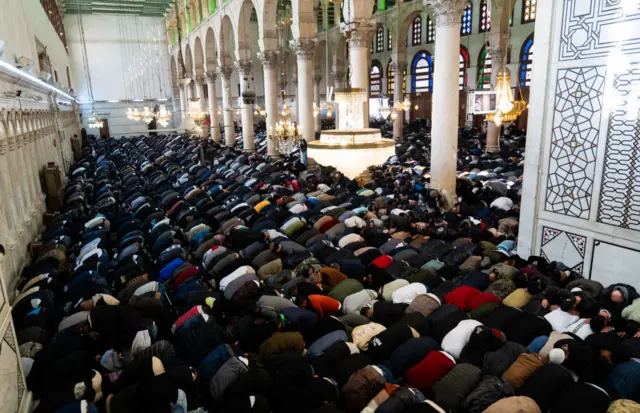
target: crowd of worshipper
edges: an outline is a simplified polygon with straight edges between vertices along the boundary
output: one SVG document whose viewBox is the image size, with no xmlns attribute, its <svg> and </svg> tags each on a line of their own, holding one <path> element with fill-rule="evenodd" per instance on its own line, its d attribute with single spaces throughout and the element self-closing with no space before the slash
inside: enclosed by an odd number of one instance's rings
<svg viewBox="0 0 640 413">
<path fill-rule="evenodd" d="M 166 136 L 113 139 L 92 138 L 69 176 L 64 209 L 47 224 L 37 256 L 23 272 L 13 314 L 27 385 L 37 403 L 36 412 L 181 413 L 185 412 L 282 413 L 443 413 L 639 412 L 640 408 L 640 300 L 634 286 L 622 284 L 605 285 L 586 279 L 560 262 L 549 262 L 541 256 L 521 257 L 516 254 L 519 194 L 523 171 L 522 140 L 507 140 L 501 156 L 487 157 L 475 136 L 461 136 L 457 201 L 453 206 L 427 184 L 424 142 L 415 134 L 398 145 L 397 155 L 383 165 L 370 168 L 370 180 L 363 188 L 331 167 L 301 172 L 300 162 L 279 160 L 181 136 Z M 266 142 L 256 144 L 263 153 Z"/>
</svg>

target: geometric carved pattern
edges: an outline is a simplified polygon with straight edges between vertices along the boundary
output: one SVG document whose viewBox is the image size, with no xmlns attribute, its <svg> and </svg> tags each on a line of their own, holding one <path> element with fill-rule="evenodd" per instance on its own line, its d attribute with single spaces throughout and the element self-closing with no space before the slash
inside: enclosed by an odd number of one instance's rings
<svg viewBox="0 0 640 413">
<path fill-rule="evenodd" d="M 553 132 L 551 147 L 545 209 L 552 212 L 584 219 L 588 219 L 590 209 L 600 124 L 605 78 L 605 66 L 564 69 L 559 69 L 558 74 L 553 121 Z"/>
<path fill-rule="evenodd" d="M 541 247 L 541 255 L 551 262 L 554 261 L 561 262 L 572 270 L 579 274 L 582 274 L 586 249 L 586 237 L 549 227 L 543 227 Z"/>
<path fill-rule="evenodd" d="M 640 8 L 635 4 L 635 0 L 564 0 L 561 37 L 560 42 L 560 60 L 572 60 L 599 57 L 606 57 L 615 48 L 619 48 L 622 53 L 626 54 L 640 51 Z"/>
<path fill-rule="evenodd" d="M 613 92 L 611 98 L 607 97 L 607 101 L 611 101 L 611 106 L 608 127 L 607 141 L 598 214 L 598 222 L 613 225 L 618 227 L 640 231 L 640 94 L 640 65 L 634 65 L 615 76 L 613 84 Z"/>
</svg>

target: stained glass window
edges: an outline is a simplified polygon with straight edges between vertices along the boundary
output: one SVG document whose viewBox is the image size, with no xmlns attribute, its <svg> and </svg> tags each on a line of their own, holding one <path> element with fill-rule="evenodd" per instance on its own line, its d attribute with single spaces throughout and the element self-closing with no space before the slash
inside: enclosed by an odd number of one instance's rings
<svg viewBox="0 0 640 413">
<path fill-rule="evenodd" d="M 466 70 L 469 65 L 469 58 L 468 51 L 461 45 L 459 60 L 459 90 L 463 90 L 467 83 L 467 70 Z"/>
<path fill-rule="evenodd" d="M 472 4 L 469 4 L 464 10 L 463 15 L 461 19 L 461 35 L 463 36 L 471 34 L 472 28 Z"/>
<path fill-rule="evenodd" d="M 381 91 L 382 77 L 382 72 L 379 63 L 374 62 L 371 69 L 370 74 L 370 97 L 376 97 L 380 96 Z"/>
<path fill-rule="evenodd" d="M 394 79 L 395 73 L 393 68 L 392 59 L 390 59 L 387 66 L 387 94 L 389 95 L 393 95 L 394 91 Z"/>
<path fill-rule="evenodd" d="M 403 95 L 407 94 L 406 93 L 406 80 L 407 72 L 406 68 L 403 72 L 403 78 L 402 82 L 403 86 Z"/>
<path fill-rule="evenodd" d="M 422 40 L 422 21 L 420 16 L 418 16 L 414 19 L 412 29 L 412 46 L 416 46 L 421 44 Z"/>
<path fill-rule="evenodd" d="M 523 0 L 522 11 L 522 23 L 534 22 L 536 18 L 537 0 Z"/>
<path fill-rule="evenodd" d="M 387 31 L 387 50 L 390 51 L 393 49 L 392 38 L 391 31 L 389 28 Z"/>
<path fill-rule="evenodd" d="M 533 50 L 534 42 L 533 34 L 531 34 L 525 41 L 521 50 L 520 60 L 520 64 L 519 81 L 521 87 L 530 86 L 532 66 Z"/>
<path fill-rule="evenodd" d="M 484 46 L 480 53 L 478 61 L 478 74 L 477 89 L 491 89 L 492 59 L 491 55 L 487 51 Z"/>
<path fill-rule="evenodd" d="M 482 0 L 480 6 L 480 25 L 479 32 L 483 33 L 484 32 L 489 32 L 491 28 L 491 8 L 490 4 L 488 0 Z"/>
<path fill-rule="evenodd" d="M 415 56 L 412 62 L 411 68 L 412 82 L 412 93 L 419 92 L 432 92 L 433 88 L 433 61 L 431 55 L 425 51 L 420 51 Z"/>
<path fill-rule="evenodd" d="M 435 40 L 435 25 L 433 20 L 429 15 L 427 18 L 427 43 L 433 43 Z"/>
<path fill-rule="evenodd" d="M 376 53 L 380 53 L 384 51 L 384 29 L 381 25 L 381 27 L 378 27 L 376 34 Z"/>
</svg>

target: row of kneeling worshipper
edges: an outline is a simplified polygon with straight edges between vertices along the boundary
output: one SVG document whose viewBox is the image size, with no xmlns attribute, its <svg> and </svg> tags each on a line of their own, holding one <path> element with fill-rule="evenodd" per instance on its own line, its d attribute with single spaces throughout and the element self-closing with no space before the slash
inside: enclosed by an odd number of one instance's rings
<svg viewBox="0 0 640 413">
<path fill-rule="evenodd" d="M 460 203 L 446 212 L 426 181 L 396 184 L 398 163 L 373 168 L 377 178 L 363 189 L 331 168 L 299 176 L 289 164 L 178 136 L 148 138 L 92 139 L 73 169 L 65 193 L 65 209 L 46 228 L 38 255 L 22 275 L 12 313 L 28 387 L 37 402 L 36 412 L 254 412 L 327 413 L 492 412 L 631 412 L 640 410 L 640 301 L 634 287 L 624 284 L 602 285 L 542 257 L 520 257 L 515 254 L 518 197 L 485 190 L 461 192 Z M 201 145 L 213 160 L 203 163 Z M 503 201 L 490 207 L 478 199 Z"/>
</svg>

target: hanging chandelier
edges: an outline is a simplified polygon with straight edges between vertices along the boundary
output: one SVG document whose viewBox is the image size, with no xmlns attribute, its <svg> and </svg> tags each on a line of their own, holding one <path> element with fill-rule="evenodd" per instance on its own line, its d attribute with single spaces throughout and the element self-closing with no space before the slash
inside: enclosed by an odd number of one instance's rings
<svg viewBox="0 0 640 413">
<path fill-rule="evenodd" d="M 188 114 L 193 120 L 197 122 L 202 121 L 206 117 L 206 113 L 202 112 L 199 107 L 199 98 L 191 98 L 189 106 L 189 110 Z"/>
<path fill-rule="evenodd" d="M 384 98 L 380 98 L 379 100 L 380 104 L 378 111 L 379 114 L 381 118 L 386 120 L 391 114 L 392 112 L 392 108 L 388 106 L 390 105 L 388 103 L 388 99 Z"/>
<path fill-rule="evenodd" d="M 104 125 L 104 123 L 102 119 L 100 119 L 98 114 L 97 114 L 93 108 L 89 111 L 88 116 L 88 127 L 94 129 L 101 129 Z"/>
<path fill-rule="evenodd" d="M 526 101 L 522 99 L 514 100 L 511 90 L 510 81 L 511 79 L 509 69 L 502 65 L 497 75 L 496 84 L 496 95 L 497 109 L 495 113 L 489 113 L 484 118 L 499 127 L 504 123 L 514 122 L 528 107 L 528 105 Z M 521 90 L 519 95 L 522 96 Z M 518 87 L 520 90 L 520 86 L 518 83 Z"/>
<path fill-rule="evenodd" d="M 284 103 L 280 118 L 280 119 L 273 128 L 270 128 L 269 138 L 274 142 L 278 151 L 283 154 L 288 155 L 294 152 L 299 146 L 302 136 L 301 128 L 291 121 L 290 106 Z"/>
<path fill-rule="evenodd" d="M 254 114 L 256 116 L 266 117 L 266 110 L 264 109 L 259 105 L 255 105 Z"/>
<path fill-rule="evenodd" d="M 155 114 L 158 124 L 159 124 L 163 127 L 167 127 L 168 126 L 171 119 L 171 112 L 167 111 L 166 106 L 165 104 L 160 104 L 159 109 Z"/>
<path fill-rule="evenodd" d="M 402 103 L 402 109 L 406 111 L 410 110 L 412 106 L 411 102 L 408 96 L 409 95 L 406 95 L 404 100 Z"/>
</svg>

